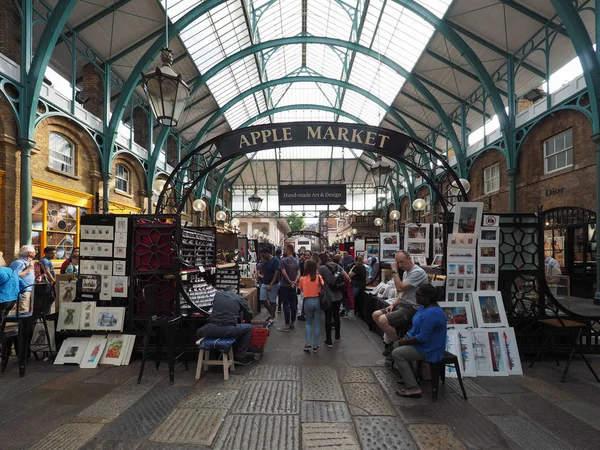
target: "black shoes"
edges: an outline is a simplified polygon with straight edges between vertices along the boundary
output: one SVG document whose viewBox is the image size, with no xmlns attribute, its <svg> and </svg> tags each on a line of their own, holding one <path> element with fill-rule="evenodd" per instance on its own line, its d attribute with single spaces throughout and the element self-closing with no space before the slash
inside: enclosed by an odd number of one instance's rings
<svg viewBox="0 0 600 450">
<path fill-rule="evenodd" d="M 327 339 L 326 341 L 325 339 L 325 345 L 330 348 L 334 347 L 333 346 L 333 343 L 332 343 L 331 339 Z"/>
<path fill-rule="evenodd" d="M 237 360 L 239 359 L 234 359 L 234 362 L 236 365 L 247 366 L 251 364 L 253 360 L 251 358 L 247 357 L 248 358 Z"/>
<path fill-rule="evenodd" d="M 297 317 L 297 320 L 299 321 L 303 321 L 307 320 L 305 318 L 305 316 L 301 315 Z"/>
<path fill-rule="evenodd" d="M 387 357 L 387 356 L 391 355 L 391 354 L 393 350 L 393 344 L 386 344 L 386 346 L 383 352 L 382 351 L 382 355 Z"/>
</svg>

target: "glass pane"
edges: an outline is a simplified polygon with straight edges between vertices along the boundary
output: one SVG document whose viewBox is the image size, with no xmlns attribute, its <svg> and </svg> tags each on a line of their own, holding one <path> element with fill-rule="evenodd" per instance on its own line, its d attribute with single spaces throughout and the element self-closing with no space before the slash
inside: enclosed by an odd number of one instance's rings
<svg viewBox="0 0 600 450">
<path fill-rule="evenodd" d="M 569 165 L 569 166 L 573 164 L 573 149 L 571 148 L 572 149 L 568 150 L 565 152 L 567 156 L 567 165 Z"/>
<path fill-rule="evenodd" d="M 32 229 L 36 229 L 41 230 L 43 227 L 43 200 L 33 198 L 32 201 Z"/>
<path fill-rule="evenodd" d="M 40 254 L 41 248 L 40 250 L 41 244 L 41 232 L 33 231 L 32 234 L 32 244 L 35 248 L 36 250 L 36 254 L 35 259 L 39 259 L 41 252 Z"/>
<path fill-rule="evenodd" d="M 47 233 L 46 245 L 56 247 L 57 251 L 56 259 L 65 259 L 69 257 L 74 246 L 75 240 L 75 235 L 71 234 L 61 233 Z"/>
<path fill-rule="evenodd" d="M 562 168 L 566 166 L 566 152 L 563 151 L 555 155 L 557 161 L 556 164 L 557 168 Z"/>
<path fill-rule="evenodd" d="M 572 132 L 572 130 L 568 130 L 565 134 L 565 148 L 567 148 L 572 147 L 573 143 Z"/>
<path fill-rule="evenodd" d="M 552 157 L 547 158 L 547 172 L 550 172 L 556 170 L 556 157 L 554 156 L 550 156 Z"/>
<path fill-rule="evenodd" d="M 553 154 L 554 152 L 554 139 L 548 139 L 550 140 L 546 141 L 546 156 L 549 156 Z"/>
</svg>

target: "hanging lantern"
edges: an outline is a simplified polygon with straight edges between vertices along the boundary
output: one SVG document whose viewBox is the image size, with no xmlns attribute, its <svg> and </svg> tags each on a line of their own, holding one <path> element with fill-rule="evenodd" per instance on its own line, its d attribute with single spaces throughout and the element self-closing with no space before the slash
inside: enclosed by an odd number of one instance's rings
<svg viewBox="0 0 600 450">
<path fill-rule="evenodd" d="M 466 194 L 470 191 L 470 183 L 468 180 L 461 178 L 459 181 L 463 188 Z M 460 192 L 458 184 L 455 180 L 451 183 L 452 195 L 458 195 Z"/>
<path fill-rule="evenodd" d="M 354 228 L 353 230 L 352 228 L 352 235 L 356 235 L 358 234 L 358 230 Z"/>
<path fill-rule="evenodd" d="M 248 200 L 250 204 L 251 208 L 253 212 L 258 212 L 263 201 L 263 199 L 258 195 L 256 189 L 253 194 L 249 198 Z"/>
<path fill-rule="evenodd" d="M 382 160 L 382 156 L 378 155 L 376 161 L 373 165 L 369 170 L 369 172 L 373 180 L 375 187 L 382 190 L 386 188 L 388 182 L 388 178 L 392 171 L 392 166 Z"/>
<path fill-rule="evenodd" d="M 195 199 L 192 205 L 194 211 L 198 212 L 202 212 L 205 211 L 207 206 L 203 199 Z"/>
<path fill-rule="evenodd" d="M 153 188 L 153 193 L 158 196 L 160 195 L 166 183 L 166 180 L 162 179 L 156 179 L 153 184 L 152 190 Z"/>
<path fill-rule="evenodd" d="M 173 63 L 173 55 L 171 50 L 167 48 L 163 48 L 160 55 L 163 66 L 157 69 L 153 72 L 142 74 L 143 88 L 145 92 L 153 113 L 159 123 L 164 126 L 171 127 L 177 126 L 180 117 L 183 110 L 190 91 L 189 87 L 183 80 L 181 75 L 176 74 L 171 67 Z"/>
<path fill-rule="evenodd" d="M 254 237 L 258 237 L 260 232 L 258 229 L 254 229 L 253 231 L 253 235 Z"/>
</svg>

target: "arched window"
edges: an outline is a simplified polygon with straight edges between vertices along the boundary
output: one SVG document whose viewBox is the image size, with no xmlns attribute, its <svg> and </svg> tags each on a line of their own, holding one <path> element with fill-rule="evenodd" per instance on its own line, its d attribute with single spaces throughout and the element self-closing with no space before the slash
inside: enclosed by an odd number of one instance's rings
<svg viewBox="0 0 600 450">
<path fill-rule="evenodd" d="M 49 167 L 55 170 L 71 175 L 75 175 L 74 152 L 74 145 L 60 134 L 54 133 L 50 133 L 49 146 Z"/>
<path fill-rule="evenodd" d="M 120 164 L 116 164 L 115 173 L 115 189 L 122 192 L 129 194 L 130 192 L 130 178 L 129 171 L 124 165 Z"/>
</svg>

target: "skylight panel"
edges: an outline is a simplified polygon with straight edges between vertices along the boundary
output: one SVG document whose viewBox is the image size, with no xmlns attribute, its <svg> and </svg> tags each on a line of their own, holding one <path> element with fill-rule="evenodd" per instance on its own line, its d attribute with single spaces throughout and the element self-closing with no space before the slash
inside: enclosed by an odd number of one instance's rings
<svg viewBox="0 0 600 450">
<path fill-rule="evenodd" d="M 252 2 L 253 9 L 259 13 L 257 28 L 258 38 L 263 42 L 284 37 L 294 36 L 298 35 L 302 31 L 301 14 L 301 4 L 296 0 L 280 0 L 273 3 L 265 9 L 260 9 L 266 2 L 261 2 L 264 4 L 259 6 L 258 2 Z"/>
<path fill-rule="evenodd" d="M 344 65 L 339 53 L 338 53 L 328 46 L 322 45 L 308 45 L 306 55 L 307 66 L 324 77 L 335 78 L 339 79 L 343 71 Z M 346 49 L 339 49 L 344 53 Z"/>
<path fill-rule="evenodd" d="M 298 44 L 299 45 L 288 45 L 278 48 L 274 53 L 269 56 L 265 67 L 266 79 L 271 80 L 282 78 L 301 67 L 302 59 L 302 46 Z"/>
<path fill-rule="evenodd" d="M 368 91 L 388 104 L 393 102 L 400 88 L 404 82 L 404 78 L 391 68 L 370 57 L 357 53 L 354 63 L 349 82 Z"/>
<path fill-rule="evenodd" d="M 367 124 L 377 126 L 381 121 L 385 115 L 386 111 L 378 105 L 370 100 L 354 91 L 347 90 L 344 99 L 344 110 L 347 111 L 365 121 Z"/>
<path fill-rule="evenodd" d="M 342 39 L 349 39 L 351 35 L 352 24 L 352 20 L 348 13 L 336 2 L 313 1 L 308 3 L 307 8 L 307 31 L 309 35 L 320 36 L 327 36 Z"/>
</svg>

